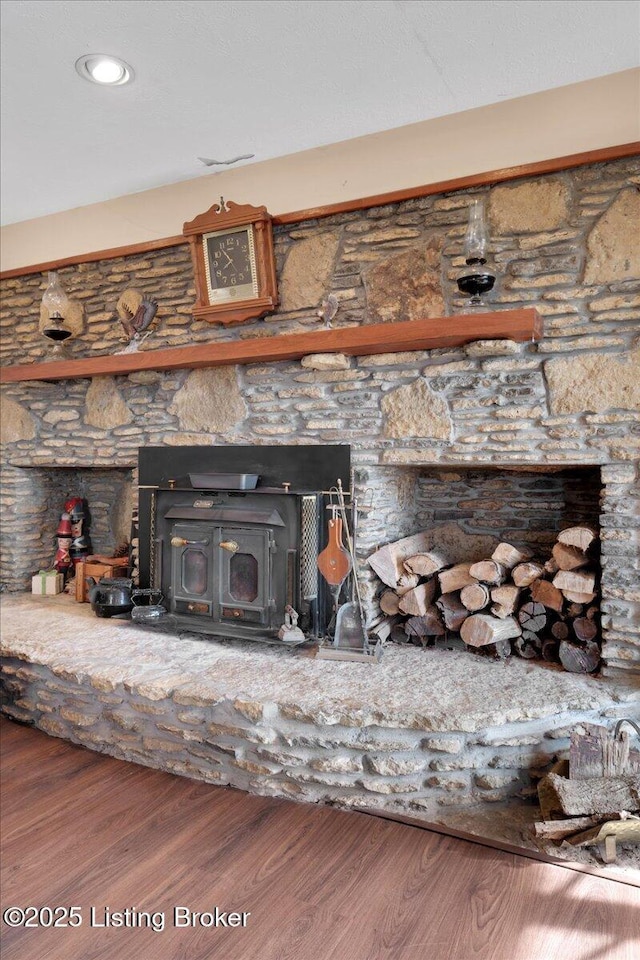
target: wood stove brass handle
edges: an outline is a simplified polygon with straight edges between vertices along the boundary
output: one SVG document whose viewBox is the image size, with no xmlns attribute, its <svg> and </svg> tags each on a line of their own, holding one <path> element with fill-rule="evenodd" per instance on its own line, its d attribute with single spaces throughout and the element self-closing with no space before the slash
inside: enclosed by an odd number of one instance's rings
<svg viewBox="0 0 640 960">
<path fill-rule="evenodd" d="M 181 547 L 189 545 L 206 545 L 210 542 L 208 539 L 200 540 L 188 540 L 184 538 L 175 536 L 172 537 L 170 542 L 172 547 Z"/>
<path fill-rule="evenodd" d="M 233 553 L 237 552 L 239 549 L 239 544 L 235 541 L 229 540 L 227 541 L 221 541 L 219 545 L 221 548 Z"/>
</svg>

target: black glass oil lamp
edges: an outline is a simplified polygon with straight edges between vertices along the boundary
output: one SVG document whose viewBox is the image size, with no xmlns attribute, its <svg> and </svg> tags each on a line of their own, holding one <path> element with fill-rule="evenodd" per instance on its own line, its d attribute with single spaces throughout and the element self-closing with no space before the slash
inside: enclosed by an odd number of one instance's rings
<svg viewBox="0 0 640 960">
<path fill-rule="evenodd" d="M 475 199 L 471 205 L 469 213 L 469 221 L 464 246 L 465 265 L 460 272 L 457 278 L 457 285 L 460 292 L 470 297 L 466 305 L 473 308 L 484 305 L 483 297 L 493 289 L 496 279 L 496 272 L 487 259 L 488 236 L 484 213 L 484 205 L 482 199 Z"/>
</svg>

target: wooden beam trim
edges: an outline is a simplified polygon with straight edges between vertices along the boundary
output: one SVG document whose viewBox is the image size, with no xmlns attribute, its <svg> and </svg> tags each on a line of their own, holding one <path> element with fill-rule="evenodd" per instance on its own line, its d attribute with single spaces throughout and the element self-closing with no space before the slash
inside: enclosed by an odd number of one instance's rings
<svg viewBox="0 0 640 960">
<path fill-rule="evenodd" d="M 25 267 L 9 269 L 0 273 L 0 280 L 7 279 L 64 268 L 64 267 L 139 254 L 186 244 L 185 236 L 180 235 L 165 238 L 106 249 L 45 262 Z"/>
<path fill-rule="evenodd" d="M 623 158 L 629 156 L 640 155 L 640 141 L 635 141 L 624 145 L 579 153 L 562 157 L 515 166 L 389 192 L 384 194 L 294 212 L 273 217 L 274 224 L 287 225 L 306 220 L 323 218 L 333 215 L 438 194 L 454 192 L 469 188 L 551 173 L 574 167 Z"/>
<path fill-rule="evenodd" d="M 371 196 L 272 216 L 274 225 L 289 225 L 307 220 L 325 218 L 330 216 L 442 193 L 453 192 L 474 187 L 556 172 L 574 167 L 619 159 L 640 154 L 640 140 L 629 143 L 481 173 L 389 192 Z M 0 272 L 0 280 L 60 269 L 67 266 L 138 254 L 186 244 L 185 236 L 180 235 L 77 255 Z"/>
<path fill-rule="evenodd" d="M 192 369 L 223 365 L 274 362 L 295 359 L 314 353 L 344 353 L 355 356 L 425 350 L 441 347 L 460 346 L 479 339 L 511 339 L 522 343 L 540 339 L 542 332 L 542 320 L 534 308 L 520 309 L 382 324 L 373 324 L 241 340 L 204 342 L 192 346 L 144 351 L 132 354 L 108 354 L 89 358 L 5 366 L 0 368 L 0 383 L 44 380 L 77 379 L 103 375 L 125 375 L 142 370 Z"/>
</svg>

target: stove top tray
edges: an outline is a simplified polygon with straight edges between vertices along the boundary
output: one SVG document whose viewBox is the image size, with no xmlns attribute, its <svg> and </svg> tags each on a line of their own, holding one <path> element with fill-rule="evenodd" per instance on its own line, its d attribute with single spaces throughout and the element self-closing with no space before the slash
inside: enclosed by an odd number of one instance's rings
<svg viewBox="0 0 640 960">
<path fill-rule="evenodd" d="M 256 488 L 260 475 L 244 473 L 189 473 L 189 479 L 191 484 L 194 489 L 205 490 L 211 489 L 222 490 L 252 490 Z"/>
</svg>

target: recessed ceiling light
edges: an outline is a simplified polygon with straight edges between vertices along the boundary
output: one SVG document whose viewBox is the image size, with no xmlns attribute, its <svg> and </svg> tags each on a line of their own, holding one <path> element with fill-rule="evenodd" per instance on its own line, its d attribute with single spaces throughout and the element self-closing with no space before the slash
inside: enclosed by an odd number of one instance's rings
<svg viewBox="0 0 640 960">
<path fill-rule="evenodd" d="M 84 79 L 101 85 L 121 85 L 134 80 L 134 71 L 126 62 L 110 55 L 100 54 L 86 54 L 79 58 L 75 64 L 76 71 Z"/>
</svg>

